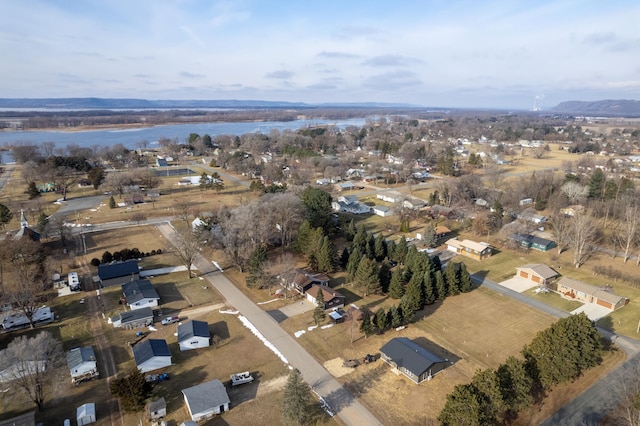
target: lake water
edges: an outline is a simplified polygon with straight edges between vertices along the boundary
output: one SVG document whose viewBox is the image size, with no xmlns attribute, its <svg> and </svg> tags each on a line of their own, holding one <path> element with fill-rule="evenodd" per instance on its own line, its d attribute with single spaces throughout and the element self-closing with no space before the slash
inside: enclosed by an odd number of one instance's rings
<svg viewBox="0 0 640 426">
<path fill-rule="evenodd" d="M 222 123 L 197 123 L 155 126 L 147 128 L 76 131 L 0 131 L 0 146 L 6 146 L 18 143 L 25 143 L 38 145 L 44 142 L 54 142 L 57 147 L 64 147 L 70 144 L 74 144 L 82 147 L 103 146 L 112 146 L 116 144 L 121 144 L 130 149 L 136 148 L 136 143 L 145 140 L 149 142 L 149 146 L 162 138 L 176 139 L 181 143 L 185 141 L 192 132 L 201 135 L 208 134 L 213 137 L 219 135 L 239 135 L 259 132 L 267 134 L 272 130 L 293 130 L 316 125 L 334 125 L 342 129 L 349 126 L 361 126 L 365 123 L 366 117 L 353 119 L 337 120 L 323 120 L 319 119 L 307 120 L 254 122 Z"/>
</svg>

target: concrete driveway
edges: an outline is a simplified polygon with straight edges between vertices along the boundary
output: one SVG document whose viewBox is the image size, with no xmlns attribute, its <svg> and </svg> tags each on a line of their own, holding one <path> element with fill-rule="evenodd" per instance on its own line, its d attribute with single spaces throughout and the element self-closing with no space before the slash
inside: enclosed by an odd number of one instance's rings
<svg viewBox="0 0 640 426">
<path fill-rule="evenodd" d="M 575 314 L 583 312 L 593 321 L 597 321 L 598 319 L 602 318 L 612 312 L 610 309 L 591 303 L 586 303 L 572 311 L 571 310 L 571 314 Z"/>
<path fill-rule="evenodd" d="M 316 305 L 305 298 L 304 299 L 292 301 L 292 303 L 279 309 L 280 312 L 285 315 L 289 318 L 309 312 L 315 309 Z"/>
<path fill-rule="evenodd" d="M 522 293 L 536 286 L 535 284 L 530 281 L 520 277 L 515 276 L 498 284 L 510 289 L 519 293 Z"/>
</svg>

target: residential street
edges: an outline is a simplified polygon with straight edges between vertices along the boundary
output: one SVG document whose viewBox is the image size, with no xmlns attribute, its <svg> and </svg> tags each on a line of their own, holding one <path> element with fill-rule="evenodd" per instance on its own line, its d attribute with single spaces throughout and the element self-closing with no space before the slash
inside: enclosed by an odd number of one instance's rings
<svg viewBox="0 0 640 426">
<path fill-rule="evenodd" d="M 210 282 L 224 297 L 228 305 L 232 306 L 251 322 L 262 334 L 270 342 L 281 352 L 288 361 L 290 365 L 300 370 L 304 378 L 319 395 L 323 397 L 330 407 L 340 418 L 345 424 L 356 426 L 382 424 L 362 405 L 302 347 L 295 341 L 293 337 L 286 333 L 270 315 L 257 306 L 231 283 L 210 261 L 200 257 L 195 263 L 203 278 Z M 174 229 L 168 224 L 162 224 L 157 226 L 169 241 L 174 241 L 178 236 Z"/>
</svg>

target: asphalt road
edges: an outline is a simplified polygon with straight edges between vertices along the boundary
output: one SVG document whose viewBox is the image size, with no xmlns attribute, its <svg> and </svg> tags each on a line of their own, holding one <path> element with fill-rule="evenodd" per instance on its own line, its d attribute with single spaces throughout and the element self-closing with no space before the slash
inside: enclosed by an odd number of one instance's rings
<svg viewBox="0 0 640 426">
<path fill-rule="evenodd" d="M 273 344 L 284 356 L 291 366 L 299 369 L 305 380 L 327 403 L 333 412 L 337 414 L 344 423 L 351 426 L 376 425 L 381 424 L 363 405 L 332 376 L 303 348 L 287 333 L 280 326 L 268 313 L 257 306 L 239 290 L 209 261 L 200 256 L 195 264 L 203 277 L 213 285 L 224 297 L 228 305 L 232 306 L 251 322 L 269 342 Z M 174 229 L 168 224 L 162 224 L 157 226 L 169 241 L 175 241 L 178 236 Z"/>
</svg>

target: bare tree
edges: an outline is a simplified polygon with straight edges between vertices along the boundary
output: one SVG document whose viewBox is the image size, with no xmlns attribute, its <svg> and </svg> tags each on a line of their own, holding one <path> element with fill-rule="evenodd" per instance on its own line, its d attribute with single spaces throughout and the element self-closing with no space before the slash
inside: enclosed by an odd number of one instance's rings
<svg viewBox="0 0 640 426">
<path fill-rule="evenodd" d="M 597 223 L 589 214 L 581 213 L 573 216 L 570 220 L 570 227 L 572 236 L 571 241 L 571 245 L 574 251 L 574 257 L 573 261 L 575 268 L 580 268 L 592 253 L 594 248 L 594 244 L 598 237 Z"/>
<path fill-rule="evenodd" d="M 177 209 L 179 218 L 183 220 L 187 224 L 192 214 L 193 204 L 187 199 L 183 200 L 175 200 L 175 208 Z"/>
<path fill-rule="evenodd" d="M 570 245 L 571 241 L 571 235 L 572 229 L 570 220 L 564 215 L 556 211 L 549 219 L 549 223 L 551 226 L 551 232 L 554 238 L 557 249 L 559 255 Z"/>
<path fill-rule="evenodd" d="M 290 284 L 292 283 L 295 276 L 295 270 L 296 262 L 294 256 L 290 253 L 281 253 L 274 261 L 270 262 L 267 267 L 269 272 L 275 279 L 270 281 L 269 292 L 271 295 L 271 286 L 279 282 L 283 284 L 285 294 L 285 298 L 287 298 Z"/>
<path fill-rule="evenodd" d="M 187 269 L 190 279 L 192 278 L 191 271 L 193 265 L 199 254 L 201 247 L 201 243 L 193 233 L 189 232 L 178 236 L 177 241 L 175 241 L 177 252 Z"/>
<path fill-rule="evenodd" d="M 6 349 L 0 352 L 0 371 L 6 372 L 16 387 L 25 392 L 41 411 L 44 409 L 45 396 L 48 391 L 53 390 L 55 385 L 59 385 L 59 367 L 65 363 L 61 343 L 55 339 L 49 332 L 43 331 L 30 338 L 24 335 L 16 338 L 9 343 Z"/>
<path fill-rule="evenodd" d="M 588 187 L 577 182 L 573 181 L 569 181 L 562 185 L 561 190 L 567 197 L 571 203 L 571 204 L 575 204 L 585 199 L 588 194 Z"/>
<path fill-rule="evenodd" d="M 103 186 L 118 194 L 121 198 L 124 193 L 126 186 L 133 184 L 133 178 L 130 173 L 122 172 L 109 172 L 101 186 Z"/>
<path fill-rule="evenodd" d="M 542 143 L 538 144 L 535 144 L 530 146 L 530 150 L 536 159 L 542 159 L 544 155 L 546 150 L 548 149 L 546 144 Z"/>
<path fill-rule="evenodd" d="M 302 219 L 304 211 L 303 206 L 299 197 L 290 193 L 284 193 L 282 194 L 267 194 L 260 198 L 264 202 L 271 206 L 268 210 L 273 225 L 280 234 L 281 246 L 283 252 L 287 246 L 292 242 L 294 231 L 298 229 Z"/>
<path fill-rule="evenodd" d="M 161 185 L 161 180 L 153 170 L 149 169 L 141 169 L 136 173 L 136 177 L 139 183 L 143 186 L 148 190 L 156 188 Z"/>
</svg>

